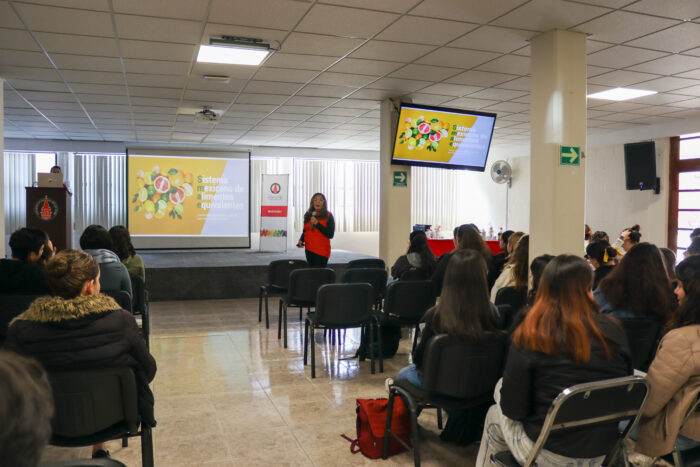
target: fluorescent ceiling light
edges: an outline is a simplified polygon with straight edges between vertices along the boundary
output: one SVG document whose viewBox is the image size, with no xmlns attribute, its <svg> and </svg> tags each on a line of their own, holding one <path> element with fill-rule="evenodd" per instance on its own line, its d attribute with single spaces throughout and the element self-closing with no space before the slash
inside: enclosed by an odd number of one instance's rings
<svg viewBox="0 0 700 467">
<path fill-rule="evenodd" d="M 251 65 L 256 66 L 260 64 L 270 52 L 268 48 L 257 48 L 237 46 L 200 45 L 199 51 L 196 62 L 240 65 Z"/>
<path fill-rule="evenodd" d="M 640 97 L 657 94 L 657 91 L 644 90 L 618 87 L 613 89 L 587 95 L 588 98 L 618 101 L 623 101 Z"/>
</svg>

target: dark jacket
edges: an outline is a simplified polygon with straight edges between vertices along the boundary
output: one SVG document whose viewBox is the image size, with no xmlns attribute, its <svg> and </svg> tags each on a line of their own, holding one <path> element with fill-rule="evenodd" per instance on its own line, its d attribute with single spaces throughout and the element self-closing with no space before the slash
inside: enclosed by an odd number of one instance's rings
<svg viewBox="0 0 700 467">
<path fill-rule="evenodd" d="M 444 277 L 449 261 L 454 253 L 459 250 L 454 250 L 440 256 L 434 272 L 431 279 L 433 281 L 435 293 L 438 297 L 441 293 Z M 487 277 L 491 273 L 493 266 L 493 255 L 489 252 L 491 256 L 485 259 L 487 268 Z"/>
<path fill-rule="evenodd" d="M 596 290 L 601 280 L 605 278 L 614 268 L 614 266 L 601 266 L 595 270 L 594 275 L 594 284 L 593 289 Z"/>
<path fill-rule="evenodd" d="M 44 274 L 43 269 L 37 262 L 5 259 L 0 259 L 0 294 L 39 295 L 50 293 Z"/>
<path fill-rule="evenodd" d="M 403 274 L 411 270 L 419 270 L 424 272 L 427 278 L 431 276 L 435 268 L 436 263 L 434 258 L 430 260 L 429 264 L 424 265 L 420 253 L 416 252 L 412 252 L 399 257 L 391 268 L 391 278 L 400 279 Z"/>
<path fill-rule="evenodd" d="M 501 409 L 508 418 L 522 422 L 527 435 L 534 442 L 538 436 L 551 403 L 563 389 L 577 384 L 630 375 L 633 371 L 631 355 L 628 349 L 625 333 L 615 320 L 604 315 L 596 314 L 595 321 L 606 338 L 611 357 L 608 361 L 603 346 L 597 338 L 591 337 L 591 358 L 586 364 L 577 364 L 565 356 L 552 356 L 511 346 L 506 363 L 501 392 Z M 551 434 L 545 448 L 550 451 L 564 456 L 578 458 L 583 457 L 590 458 L 607 454 L 617 434 L 617 423 L 603 427 L 567 430 L 563 432 Z"/>
<path fill-rule="evenodd" d="M 121 309 L 111 297 L 104 295 L 84 295 L 69 300 L 58 297 L 42 297 L 35 300 L 29 309 L 11 321 L 5 344 L 5 349 L 36 358 L 49 371 L 74 370 L 120 366 L 128 366 L 134 368 L 138 389 L 139 412 L 145 424 L 155 427 L 154 410 L 154 398 L 148 384 L 154 378 L 156 371 L 156 361 L 147 349 L 143 338 L 140 334 L 134 317 L 128 312 Z"/>
<path fill-rule="evenodd" d="M 492 262 L 493 266 L 489 272 L 487 280 L 488 280 L 489 291 L 492 288 L 502 271 L 504 267 L 508 260 L 508 253 L 504 251 L 493 256 Z"/>
</svg>

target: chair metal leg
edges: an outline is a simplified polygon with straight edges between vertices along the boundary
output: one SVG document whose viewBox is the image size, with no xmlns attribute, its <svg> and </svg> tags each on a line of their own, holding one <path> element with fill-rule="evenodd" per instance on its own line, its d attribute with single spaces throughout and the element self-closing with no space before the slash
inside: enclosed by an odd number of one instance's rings
<svg viewBox="0 0 700 467">
<path fill-rule="evenodd" d="M 315 328 L 312 322 L 309 327 L 309 337 L 311 349 L 311 367 L 312 379 L 315 378 Z"/>
<path fill-rule="evenodd" d="M 128 438 L 127 436 L 123 436 L 122 439 L 122 447 L 124 448 L 128 447 Z"/>
<path fill-rule="evenodd" d="M 141 440 L 142 462 L 142 467 L 154 467 L 153 441 L 151 428 L 146 428 L 142 426 L 141 433 Z"/>
<path fill-rule="evenodd" d="M 287 305 L 286 302 L 283 306 L 283 313 L 284 341 L 284 348 L 287 348 L 288 340 L 287 335 L 288 337 L 287 320 Z"/>
<path fill-rule="evenodd" d="M 393 415 L 393 409 L 395 393 L 390 389 L 389 393 L 389 397 L 387 411 L 388 409 L 385 430 L 383 445 L 382 454 L 382 459 L 387 459 L 388 455 L 391 432 L 391 426 Z"/>
<path fill-rule="evenodd" d="M 282 308 L 283 300 L 281 299 L 279 300 L 278 315 L 278 340 L 281 339 L 281 333 L 282 315 Z"/>
<path fill-rule="evenodd" d="M 375 374 L 375 349 L 373 344 L 374 342 L 374 327 L 372 322 L 369 322 L 367 326 L 369 330 L 369 347 L 368 345 L 369 353 L 369 357 L 371 360 L 371 374 Z"/>
<path fill-rule="evenodd" d="M 268 299 L 268 294 L 266 291 L 265 296 L 265 311 L 266 325 L 266 329 L 269 329 L 269 318 Z"/>
<path fill-rule="evenodd" d="M 308 357 L 309 331 L 309 323 L 308 318 L 305 322 L 304 327 L 304 358 L 303 362 L 305 367 L 307 364 Z"/>
<path fill-rule="evenodd" d="M 414 456 L 414 467 L 420 467 L 420 460 L 419 437 L 417 419 L 418 415 L 415 405 L 411 404 L 410 410 L 411 424 L 412 429 L 411 434 Z"/>
<path fill-rule="evenodd" d="M 412 349 L 412 355 L 415 351 L 415 349 L 417 345 L 418 335 L 420 330 L 419 325 L 420 324 L 416 324 L 414 331 L 414 335 Z"/>
<path fill-rule="evenodd" d="M 437 410 L 437 417 L 438 429 L 442 430 L 443 428 L 442 412 L 440 407 L 438 407 Z"/>
<path fill-rule="evenodd" d="M 303 307 L 299 307 L 299 321 L 302 321 Z"/>
<path fill-rule="evenodd" d="M 262 318 L 262 305 L 263 289 L 264 291 L 263 286 L 260 286 L 259 291 L 259 322 L 261 322 Z"/>
<path fill-rule="evenodd" d="M 384 373 L 383 360 L 383 355 L 382 344 L 380 324 L 376 318 L 373 323 L 376 325 L 377 340 L 378 344 L 379 368 L 380 373 Z"/>
</svg>

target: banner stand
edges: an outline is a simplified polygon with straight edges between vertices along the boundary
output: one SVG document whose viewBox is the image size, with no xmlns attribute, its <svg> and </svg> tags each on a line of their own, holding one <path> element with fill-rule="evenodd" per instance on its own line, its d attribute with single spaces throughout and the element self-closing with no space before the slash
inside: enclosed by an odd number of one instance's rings
<svg viewBox="0 0 700 467">
<path fill-rule="evenodd" d="M 286 251 L 287 247 L 288 188 L 289 174 L 277 175 L 263 174 L 261 181 L 261 204 L 260 233 L 259 250 L 277 252 Z"/>
</svg>

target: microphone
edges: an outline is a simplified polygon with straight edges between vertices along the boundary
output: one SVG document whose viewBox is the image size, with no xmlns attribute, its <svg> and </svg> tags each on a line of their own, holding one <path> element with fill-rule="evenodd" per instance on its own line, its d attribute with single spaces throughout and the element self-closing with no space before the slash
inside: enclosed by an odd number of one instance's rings
<svg viewBox="0 0 700 467">
<path fill-rule="evenodd" d="M 312 218 L 316 218 L 317 214 L 318 213 L 314 210 L 311 215 Z M 314 224 L 311 224 L 310 230 L 314 230 Z"/>
</svg>

